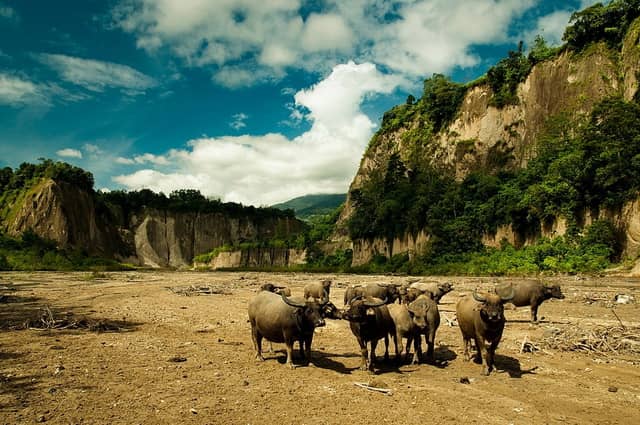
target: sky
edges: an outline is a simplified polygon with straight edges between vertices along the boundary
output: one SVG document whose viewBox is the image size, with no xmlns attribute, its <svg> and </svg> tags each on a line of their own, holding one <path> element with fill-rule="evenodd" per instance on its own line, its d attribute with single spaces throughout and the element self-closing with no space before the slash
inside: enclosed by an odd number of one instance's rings
<svg viewBox="0 0 640 425">
<path fill-rule="evenodd" d="M 270 205 L 307 194 L 346 193 L 370 139 L 379 126 L 383 112 L 404 101 L 410 93 L 420 98 L 424 79 L 439 72 L 459 82 L 472 81 L 515 48 L 520 40 L 529 43 L 540 33 L 549 44 L 558 45 L 572 13 L 596 2 L 588 0 L 555 1 L 551 0 L 311 0 L 0 0 L 0 167 L 18 167 L 21 162 L 37 163 L 40 157 L 64 161 L 94 173 L 97 190 L 136 190 L 147 188 L 167 194 L 177 189 L 197 189 L 207 197 L 259 206 Z"/>
</svg>

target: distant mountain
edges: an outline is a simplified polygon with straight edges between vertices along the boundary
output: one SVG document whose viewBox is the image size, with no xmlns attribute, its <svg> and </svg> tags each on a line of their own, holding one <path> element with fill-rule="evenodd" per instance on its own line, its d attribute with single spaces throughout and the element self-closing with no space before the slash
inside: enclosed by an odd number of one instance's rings
<svg viewBox="0 0 640 425">
<path fill-rule="evenodd" d="M 273 205 L 271 207 L 283 210 L 290 209 L 294 210 L 297 217 L 303 219 L 316 215 L 328 214 L 346 201 L 346 194 L 315 194 L 313 195 L 307 195 L 295 198 L 285 202 Z"/>
</svg>

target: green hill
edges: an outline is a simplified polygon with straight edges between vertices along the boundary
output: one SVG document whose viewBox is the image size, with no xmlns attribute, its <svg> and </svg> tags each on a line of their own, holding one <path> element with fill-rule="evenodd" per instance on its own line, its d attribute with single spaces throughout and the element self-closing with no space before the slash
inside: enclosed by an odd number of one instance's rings
<svg viewBox="0 0 640 425">
<path fill-rule="evenodd" d="M 297 217 L 301 219 L 307 219 L 316 215 L 320 215 L 329 214 L 346 201 L 346 194 L 314 194 L 312 195 L 307 195 L 295 198 L 285 202 L 273 205 L 271 206 L 282 210 L 293 209 Z"/>
</svg>

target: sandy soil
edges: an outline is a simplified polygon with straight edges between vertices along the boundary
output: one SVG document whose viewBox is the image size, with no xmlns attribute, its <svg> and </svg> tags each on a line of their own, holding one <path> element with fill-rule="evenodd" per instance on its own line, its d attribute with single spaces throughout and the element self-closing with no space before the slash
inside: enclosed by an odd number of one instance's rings
<svg viewBox="0 0 640 425">
<path fill-rule="evenodd" d="M 61 424 L 386 424 L 462 423 L 501 424 L 640 424 L 640 358 L 626 353 L 598 354 L 547 349 L 533 353 L 520 353 L 524 336 L 538 345 L 551 328 L 620 324 L 607 303 L 592 299 L 610 299 L 617 293 L 631 294 L 640 302 L 640 281 L 621 278 L 553 279 L 561 283 L 567 299 L 547 301 L 541 307 L 542 324 L 530 325 L 528 308 L 506 310 L 508 322 L 496 359 L 497 372 L 481 377 L 479 364 L 463 361 L 459 329 L 443 322 L 437 334 L 437 366 L 385 363 L 374 375 L 359 370 L 359 349 L 346 321 L 330 321 L 326 327 L 317 329 L 312 349 L 312 364 L 291 370 L 284 365 L 284 345 L 273 344 L 274 352 L 266 352 L 266 362 L 256 362 L 247 317 L 247 302 L 263 282 L 289 285 L 294 294 L 301 294 L 305 283 L 325 278 L 333 278 L 332 300 L 340 307 L 345 285 L 370 282 L 402 282 L 407 278 L 386 276 L 232 273 L 127 272 L 109 273 L 100 278 L 87 273 L 0 273 L 0 423 L 12 424 L 41 422 Z M 490 287 L 495 278 L 452 278 L 456 290 L 442 298 L 440 313 L 452 320 L 457 299 L 477 286 Z M 32 327 L 42 327 L 41 316 L 47 306 L 57 324 L 73 324 L 86 317 L 93 329 L 25 330 L 25 321 Z M 614 311 L 626 326 L 640 326 L 639 304 L 617 305 Z M 167 288 L 207 285 L 228 293 L 184 297 Z M 354 382 L 364 382 L 393 390 L 390 395 L 359 388 Z"/>
</svg>

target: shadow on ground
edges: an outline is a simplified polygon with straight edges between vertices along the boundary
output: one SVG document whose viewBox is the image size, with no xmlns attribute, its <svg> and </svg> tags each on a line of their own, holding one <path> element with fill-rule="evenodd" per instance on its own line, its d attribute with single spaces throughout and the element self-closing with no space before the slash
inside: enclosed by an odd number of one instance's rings
<svg viewBox="0 0 640 425">
<path fill-rule="evenodd" d="M 528 374 L 535 374 L 536 366 L 529 369 L 523 370 L 518 359 L 508 356 L 496 354 L 495 357 L 495 367 L 500 371 L 507 372 L 511 378 L 522 378 L 523 375 Z"/>
</svg>

